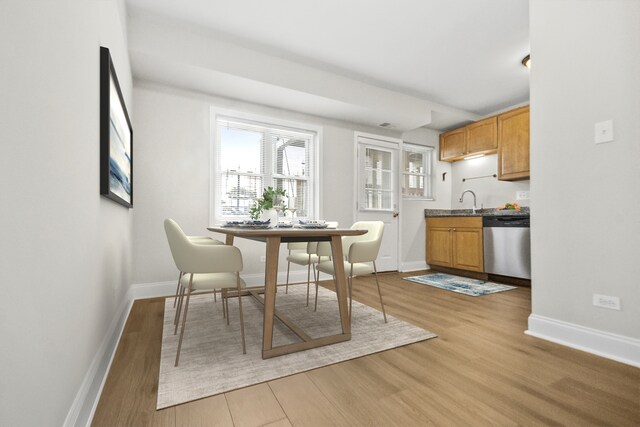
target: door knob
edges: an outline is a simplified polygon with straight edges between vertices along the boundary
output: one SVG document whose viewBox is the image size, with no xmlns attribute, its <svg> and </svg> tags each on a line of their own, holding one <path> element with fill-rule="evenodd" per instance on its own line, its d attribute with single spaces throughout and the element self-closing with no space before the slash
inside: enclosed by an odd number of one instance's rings
<svg viewBox="0 0 640 427">
<path fill-rule="evenodd" d="M 398 217 L 400 213 L 398 212 L 393 212 L 393 218 L 394 218 Z"/>
</svg>

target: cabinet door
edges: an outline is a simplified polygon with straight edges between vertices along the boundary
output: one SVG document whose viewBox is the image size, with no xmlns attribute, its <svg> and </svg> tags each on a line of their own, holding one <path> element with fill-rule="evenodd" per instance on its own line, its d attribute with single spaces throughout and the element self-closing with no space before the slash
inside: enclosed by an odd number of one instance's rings
<svg viewBox="0 0 640 427">
<path fill-rule="evenodd" d="M 429 264 L 453 267 L 452 258 L 452 233 L 450 228 L 427 228 L 427 245 L 426 249 L 427 255 L 427 263 Z"/>
<path fill-rule="evenodd" d="M 461 269 L 481 272 L 484 270 L 483 259 L 483 242 L 482 229 L 458 229 L 453 230 L 453 267 Z"/>
<path fill-rule="evenodd" d="M 484 154 L 494 153 L 497 149 L 497 117 L 491 117 L 471 124 L 465 127 L 466 153 L 467 155 L 483 153 Z"/>
<path fill-rule="evenodd" d="M 529 162 L 530 158 L 529 151 L 529 107 L 523 107 L 498 116 L 498 180 L 509 180 L 528 179 L 530 175 L 530 171 Z"/>
<path fill-rule="evenodd" d="M 464 155 L 465 151 L 465 137 L 464 128 L 460 128 L 441 134 L 440 137 L 440 160 L 445 161 L 451 161 Z"/>
</svg>

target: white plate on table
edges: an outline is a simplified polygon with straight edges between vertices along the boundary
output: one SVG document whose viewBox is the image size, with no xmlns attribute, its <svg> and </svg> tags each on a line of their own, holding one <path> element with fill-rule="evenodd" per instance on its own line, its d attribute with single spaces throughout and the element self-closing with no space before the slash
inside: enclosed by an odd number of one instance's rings
<svg viewBox="0 0 640 427">
<path fill-rule="evenodd" d="M 324 223 L 325 224 L 315 223 L 310 223 L 306 224 L 300 224 L 298 227 L 305 229 L 323 229 L 328 228 L 328 224 Z"/>
</svg>

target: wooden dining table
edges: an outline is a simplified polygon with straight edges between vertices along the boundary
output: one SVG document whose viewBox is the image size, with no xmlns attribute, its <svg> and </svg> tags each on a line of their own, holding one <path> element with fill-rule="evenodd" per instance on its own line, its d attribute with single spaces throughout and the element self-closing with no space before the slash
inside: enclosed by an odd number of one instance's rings
<svg viewBox="0 0 640 427">
<path fill-rule="evenodd" d="M 329 229 L 279 228 L 260 229 L 237 227 L 208 227 L 209 231 L 226 234 L 226 245 L 232 245 L 236 237 L 257 241 L 266 242 L 266 253 L 265 282 L 264 287 L 248 288 L 245 292 L 252 296 L 264 306 L 262 357 L 264 359 L 345 341 L 351 340 L 351 327 L 347 304 L 347 287 L 343 261 L 342 236 L 353 236 L 365 234 L 367 230 L 339 229 Z M 308 335 L 285 314 L 275 309 L 277 286 L 278 263 L 280 244 L 294 242 L 310 242 L 309 241 L 330 242 L 336 278 L 336 291 L 342 332 L 338 334 L 315 338 Z M 275 317 L 279 320 L 300 338 L 300 342 L 273 347 L 273 332 Z"/>
</svg>

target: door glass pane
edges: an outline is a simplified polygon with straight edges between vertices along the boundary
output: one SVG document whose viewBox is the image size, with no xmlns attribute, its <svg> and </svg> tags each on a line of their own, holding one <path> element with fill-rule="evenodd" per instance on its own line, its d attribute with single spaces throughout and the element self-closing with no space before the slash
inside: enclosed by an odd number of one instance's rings
<svg viewBox="0 0 640 427">
<path fill-rule="evenodd" d="M 365 184 L 365 189 L 378 189 L 391 190 L 392 173 L 389 171 L 374 170 L 376 169 L 367 171 L 367 174 Z"/>
<path fill-rule="evenodd" d="M 391 169 L 391 165 L 392 157 L 391 152 L 385 151 L 380 150 L 372 148 L 366 148 L 365 165 L 366 168 L 382 169 L 389 170 Z"/>
<path fill-rule="evenodd" d="M 367 209 L 373 209 L 390 210 L 392 203 L 392 192 L 388 191 L 378 190 L 365 190 L 365 204 Z"/>
<path fill-rule="evenodd" d="M 391 210 L 393 207 L 393 171 L 391 170 L 393 162 L 393 157 L 392 152 L 370 147 L 366 147 L 364 161 L 364 175 L 362 178 L 363 189 L 364 193 L 363 208 L 366 209 Z"/>
</svg>

